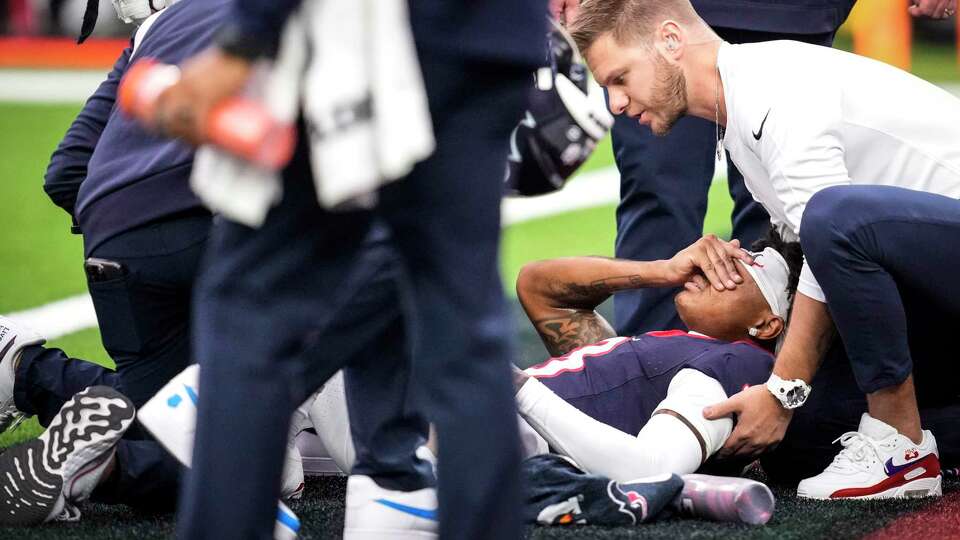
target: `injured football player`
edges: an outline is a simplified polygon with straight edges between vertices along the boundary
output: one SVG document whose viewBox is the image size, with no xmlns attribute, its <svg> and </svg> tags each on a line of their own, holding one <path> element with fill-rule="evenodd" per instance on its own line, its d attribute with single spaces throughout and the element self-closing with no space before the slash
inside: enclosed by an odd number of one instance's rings
<svg viewBox="0 0 960 540">
<path fill-rule="evenodd" d="M 802 261 L 799 245 L 783 243 L 773 230 L 756 244 L 749 258 L 732 258 L 725 250 L 738 245 L 707 236 L 667 261 L 633 261 L 588 257 L 563 258 L 533 263 L 522 269 L 517 285 L 518 297 L 553 359 L 515 373 L 519 413 L 553 451 L 569 457 L 586 472 L 624 481 L 660 473 L 686 474 L 696 471 L 721 447 L 734 426 L 731 418 L 708 421 L 703 417 L 702 408 L 721 401 L 748 386 L 766 383 L 773 364 L 773 353 L 784 332 Z M 618 337 L 595 308 L 619 290 L 684 286 L 675 298 L 676 309 L 689 331 L 666 329 L 635 336 Z M 693 259 L 710 256 L 722 282 L 739 282 L 738 286 L 718 288 L 697 272 Z"/>
<path fill-rule="evenodd" d="M 758 523 L 768 520 L 773 498 L 762 484 L 738 479 L 724 480 L 726 491 L 752 493 L 723 507 L 707 508 L 705 501 L 692 501 L 698 489 L 705 493 L 708 478 L 689 474 L 701 469 L 732 432 L 732 419 L 706 420 L 701 411 L 748 386 L 765 383 L 773 366 L 773 353 L 783 335 L 803 258 L 797 243 L 784 243 L 773 230 L 748 253 L 737 244 L 706 236 L 667 261 L 631 261 L 592 257 L 572 257 L 531 263 L 522 270 L 517 283 L 518 297 L 552 358 L 515 374 L 527 479 L 526 521 L 547 524 L 585 523 L 608 525 L 648 522 L 664 509 L 686 510 L 700 516 Z M 679 314 L 690 331 L 668 329 L 621 338 L 595 309 L 615 292 L 633 289 L 683 286 L 675 300 Z M 342 470 L 350 470 L 353 455 L 347 410 L 341 400 L 317 400 L 309 413 L 322 442 Z M 321 393 L 338 392 L 333 379 Z M 705 267 L 714 274 L 709 282 L 699 271 Z M 742 512 L 757 508 L 768 510 L 748 516 Z M 709 283 L 727 284 L 721 289 Z"/>
</svg>

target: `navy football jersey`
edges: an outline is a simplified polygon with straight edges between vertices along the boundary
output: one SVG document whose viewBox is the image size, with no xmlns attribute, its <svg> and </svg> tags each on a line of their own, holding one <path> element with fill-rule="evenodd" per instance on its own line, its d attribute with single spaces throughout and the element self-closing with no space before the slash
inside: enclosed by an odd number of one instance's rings
<svg viewBox="0 0 960 540">
<path fill-rule="evenodd" d="M 538 379 L 559 396 L 593 418 L 627 433 L 637 434 L 650 418 L 659 403 L 664 399 L 673 376 L 683 368 L 695 369 L 719 381 L 728 397 L 749 386 L 766 383 L 775 359 L 770 353 L 750 342 L 742 341 L 732 343 L 681 331 L 650 332 L 633 338 L 625 337 L 612 338 L 574 350 L 564 356 L 550 359 L 524 371 Z"/>
</svg>

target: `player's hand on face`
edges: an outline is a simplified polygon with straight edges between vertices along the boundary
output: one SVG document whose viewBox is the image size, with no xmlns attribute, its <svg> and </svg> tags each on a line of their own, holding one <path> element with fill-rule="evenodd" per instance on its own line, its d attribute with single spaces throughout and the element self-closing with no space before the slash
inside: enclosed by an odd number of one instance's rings
<svg viewBox="0 0 960 540">
<path fill-rule="evenodd" d="M 725 458 L 733 455 L 753 457 L 776 446 L 782 439 L 792 417 L 792 410 L 784 409 L 764 385 L 756 385 L 742 391 L 722 402 L 704 409 L 704 417 L 709 420 L 714 420 L 735 415 L 736 422 L 733 432 L 727 439 L 724 445 L 718 452 L 718 457 Z"/>
<path fill-rule="evenodd" d="M 937 19 L 949 18 L 956 13 L 957 4 L 957 0 L 911 0 L 911 4 L 908 8 L 908 12 L 915 17 L 927 17 Z"/>
<path fill-rule="evenodd" d="M 573 23 L 578 14 L 580 5 L 580 0 L 549 0 L 549 11 L 551 16 L 563 25 L 567 26 Z"/>
<path fill-rule="evenodd" d="M 194 144 L 203 144 L 204 122 L 211 109 L 226 98 L 239 93 L 249 78 L 251 66 L 248 61 L 223 53 L 217 48 L 211 48 L 182 64 L 180 81 L 162 93 L 157 102 L 156 117 L 157 127 L 165 134 L 181 138 Z"/>
<path fill-rule="evenodd" d="M 670 281 L 678 285 L 692 279 L 694 275 L 702 274 L 716 290 L 735 289 L 743 280 L 733 260 L 737 259 L 743 260 L 747 264 L 752 264 L 753 260 L 748 253 L 741 249 L 739 241 L 735 240 L 728 242 L 711 235 L 707 235 L 674 256 L 667 264 Z"/>
</svg>

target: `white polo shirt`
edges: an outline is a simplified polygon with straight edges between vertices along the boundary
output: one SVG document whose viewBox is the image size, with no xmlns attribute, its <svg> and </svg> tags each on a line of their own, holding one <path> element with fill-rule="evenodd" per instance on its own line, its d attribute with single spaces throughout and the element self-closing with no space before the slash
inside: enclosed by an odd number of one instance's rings
<svg viewBox="0 0 960 540">
<path fill-rule="evenodd" d="M 901 187 L 960 198 L 960 99 L 934 85 L 883 63 L 838 50 L 791 41 L 778 41 L 740 45 L 722 44 L 717 61 L 723 83 L 727 112 L 727 130 L 723 144 L 744 176 L 747 188 L 765 209 L 786 240 L 798 240 L 804 208 L 813 194 L 829 186 L 875 184 Z M 810 269 L 805 263 L 798 291 L 824 303 L 825 297 Z"/>
</svg>

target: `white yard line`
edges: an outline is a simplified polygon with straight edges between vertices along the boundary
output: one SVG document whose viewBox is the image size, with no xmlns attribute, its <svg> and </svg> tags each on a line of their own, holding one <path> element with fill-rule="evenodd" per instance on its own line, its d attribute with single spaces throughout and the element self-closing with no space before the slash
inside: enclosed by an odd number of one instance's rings
<svg viewBox="0 0 960 540">
<path fill-rule="evenodd" d="M 76 332 L 97 326 L 97 320 L 91 297 L 85 293 L 46 304 L 32 309 L 6 314 L 5 316 L 25 325 L 38 332 L 48 339 L 55 339 Z"/>
<path fill-rule="evenodd" d="M 0 71 L 0 101 L 36 103 L 83 103 L 106 77 L 109 70 L 85 70 L 69 71 L 47 70 L 24 70 L 5 69 Z"/>
<path fill-rule="evenodd" d="M 105 79 L 109 69 L 91 70 L 0 69 L 0 101 L 37 103 L 39 102 L 82 103 L 91 95 L 101 81 Z M 960 95 L 960 83 L 943 83 L 942 87 L 956 95 Z"/>
<path fill-rule="evenodd" d="M 526 199 L 505 200 L 502 206 L 504 226 L 510 225 L 579 209 L 615 203 L 619 197 L 619 177 L 615 168 L 611 167 L 581 175 L 570 181 L 565 189 L 550 195 Z M 90 295 L 85 293 L 33 308 L 4 315 L 35 330 L 48 339 L 52 339 L 97 326 L 97 320 Z"/>
<path fill-rule="evenodd" d="M 553 215 L 585 208 L 614 204 L 619 201 L 619 172 L 613 166 L 579 175 L 573 179 L 560 191 L 538 197 L 522 198 L 509 198 L 504 200 L 501 207 L 503 226 L 507 226 Z"/>
</svg>

